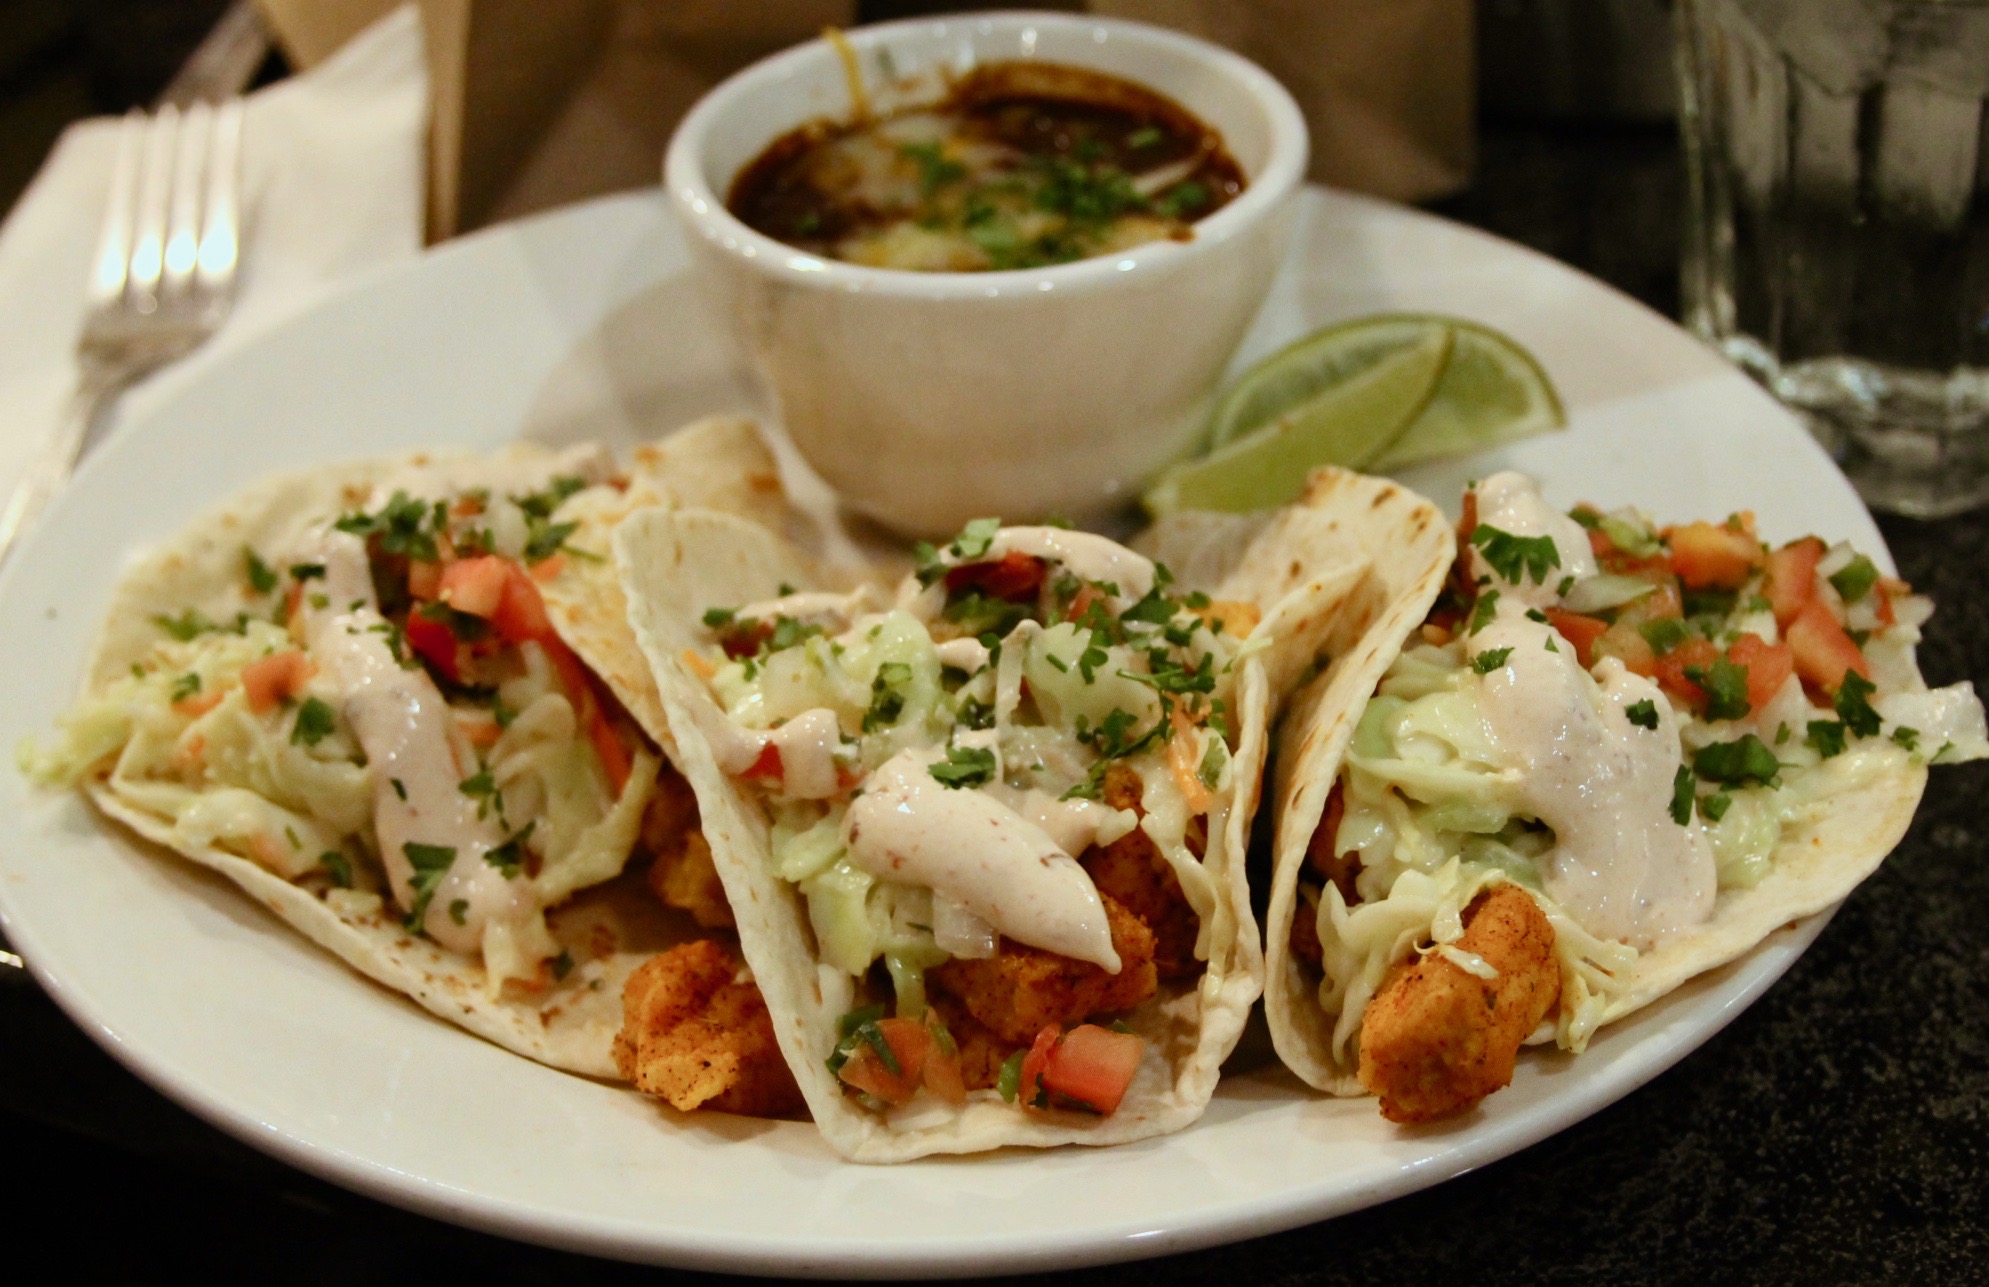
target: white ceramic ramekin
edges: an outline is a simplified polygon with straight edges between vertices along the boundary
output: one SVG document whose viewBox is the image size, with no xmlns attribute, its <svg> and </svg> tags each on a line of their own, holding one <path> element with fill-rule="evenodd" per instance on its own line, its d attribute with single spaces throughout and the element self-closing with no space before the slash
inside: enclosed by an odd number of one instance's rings
<svg viewBox="0 0 1989 1287">
<path fill-rule="evenodd" d="M 686 116 L 666 152 L 665 183 L 777 400 L 786 430 L 801 453 L 854 508 L 908 534 L 945 535 L 976 516 L 1087 518 L 1124 503 L 1155 468 L 1183 450 L 1201 426 L 1214 384 L 1258 309 L 1291 237 L 1294 192 L 1305 170 L 1309 140 L 1290 94 L 1255 64 L 1209 43 L 1139 23 L 1048 13 L 996 13 L 882 24 L 849 33 L 867 77 L 876 82 L 881 64 L 909 77 L 1014 58 L 1084 66 L 1135 81 L 1172 98 L 1219 131 L 1249 181 L 1241 196 L 1195 225 L 1194 238 L 1042 269 L 983 273 L 929 273 L 861 267 L 808 254 L 756 233 L 727 212 L 724 201 L 736 174 L 774 138 L 812 119 L 846 115 L 850 98 L 841 62 L 827 41 L 814 41 L 752 65 L 715 88 Z"/>
</svg>

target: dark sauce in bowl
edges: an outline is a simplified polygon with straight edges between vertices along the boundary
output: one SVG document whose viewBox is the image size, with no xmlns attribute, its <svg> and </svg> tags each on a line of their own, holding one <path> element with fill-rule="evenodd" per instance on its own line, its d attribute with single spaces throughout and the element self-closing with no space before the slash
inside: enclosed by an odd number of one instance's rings
<svg viewBox="0 0 1989 1287">
<path fill-rule="evenodd" d="M 986 65 L 956 80 L 940 101 L 847 122 L 813 122 L 776 139 L 735 178 L 726 204 L 731 213 L 756 231 L 810 253 L 869 266 L 924 271 L 983 271 L 1034 268 L 1113 253 L 1155 240 L 1192 238 L 1192 225 L 1243 192 L 1247 180 L 1216 132 L 1170 99 L 1132 82 L 1085 69 L 1033 61 Z"/>
</svg>

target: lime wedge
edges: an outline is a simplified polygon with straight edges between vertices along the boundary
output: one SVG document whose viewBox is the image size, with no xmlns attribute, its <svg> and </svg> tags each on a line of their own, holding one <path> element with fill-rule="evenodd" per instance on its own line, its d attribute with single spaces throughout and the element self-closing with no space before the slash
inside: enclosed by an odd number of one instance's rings
<svg viewBox="0 0 1989 1287">
<path fill-rule="evenodd" d="M 1224 444 L 1205 457 L 1169 468 L 1143 500 L 1155 515 L 1186 509 L 1244 512 L 1284 504 L 1300 494 L 1307 474 L 1319 464 L 1334 463 L 1357 468 L 1385 454 L 1419 417 L 1433 397 L 1454 345 L 1454 333 L 1447 324 L 1421 325 L 1407 341 L 1384 350 L 1362 368 L 1338 376 L 1269 421 Z M 1298 368 L 1299 345 L 1262 363 L 1244 378 L 1247 382 L 1281 361 Z M 1302 385 L 1296 378 L 1285 386 L 1295 390 Z"/>
<path fill-rule="evenodd" d="M 1226 392 L 1212 411 L 1207 440 L 1210 451 L 1275 421 L 1293 409 L 1407 347 L 1448 326 L 1447 319 L 1415 315 L 1388 315 L 1363 318 L 1320 329 L 1256 363 Z"/>
<path fill-rule="evenodd" d="M 1550 381 L 1533 356 L 1502 332 L 1461 320 L 1447 319 L 1455 333 L 1455 343 L 1431 401 L 1414 423 L 1366 466 L 1375 472 L 1383 472 L 1446 456 L 1478 451 L 1565 427 L 1563 409 Z"/>
</svg>

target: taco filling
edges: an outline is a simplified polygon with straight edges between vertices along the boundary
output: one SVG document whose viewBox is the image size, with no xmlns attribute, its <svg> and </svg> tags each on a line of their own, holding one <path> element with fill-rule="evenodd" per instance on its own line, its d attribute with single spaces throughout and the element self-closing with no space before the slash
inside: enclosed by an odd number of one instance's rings
<svg viewBox="0 0 1989 1287">
<path fill-rule="evenodd" d="M 847 978 L 852 1002 L 827 1063 L 850 1098 L 882 1112 L 927 1093 L 951 1105 L 990 1091 L 1023 1111 L 1114 1112 L 1140 1069 L 1148 1042 L 1114 1022 L 1166 988 L 1189 992 L 1206 967 L 1222 894 L 1202 861 L 1211 833 L 1221 829 L 1232 783 L 1234 663 L 1247 648 L 1257 609 L 1175 592 L 1166 568 L 1094 534 L 977 520 L 945 548 L 921 547 L 918 569 L 888 598 L 873 587 L 851 594 L 799 593 L 705 612 L 703 640 L 682 658 L 714 700 L 695 704 L 695 717 L 721 771 L 762 804 L 771 823 L 771 864 L 803 899 L 821 965 Z"/>
<path fill-rule="evenodd" d="M 1454 572 L 1428 619 L 1386 671 L 1361 717 L 1304 860 L 1289 950 L 1316 974 L 1318 1002 L 1331 1020 L 1331 1053 L 1397 1122 L 1430 1120 L 1462 1111 L 1509 1081 L 1522 1043 L 1550 1038 L 1572 1052 L 1626 1008 L 1640 958 L 1713 923 L 1722 901 L 1771 877 L 1784 839 L 1842 795 L 1914 768 L 1989 755 L 1982 707 L 1967 684 L 1928 691 L 1913 653 L 1933 606 L 1849 547 L 1807 538 L 1773 548 L 1758 539 L 1751 514 L 1660 529 L 1636 510 L 1555 512 L 1526 477 L 1502 472 L 1466 493 Z"/>
<path fill-rule="evenodd" d="M 279 546 L 235 548 L 220 609 L 213 594 L 151 616 L 152 639 L 134 649 L 125 672 L 95 686 L 64 718 L 53 744 L 24 750 L 24 767 L 45 784 L 87 784 L 165 828 L 160 838 L 184 851 L 216 850 L 248 861 L 318 898 L 346 921 L 391 923 L 481 966 L 485 993 L 542 992 L 588 962 L 549 930 L 546 916 L 581 890 L 617 878 L 642 840 L 664 761 L 552 628 L 538 586 L 578 552 L 566 549 L 576 524 L 557 520 L 566 499 L 611 481 L 611 461 L 596 448 L 489 459 L 415 460 L 344 492 L 344 508 L 291 521 Z M 687 818 L 650 817 L 648 845 L 682 866 L 695 810 Z"/>
</svg>

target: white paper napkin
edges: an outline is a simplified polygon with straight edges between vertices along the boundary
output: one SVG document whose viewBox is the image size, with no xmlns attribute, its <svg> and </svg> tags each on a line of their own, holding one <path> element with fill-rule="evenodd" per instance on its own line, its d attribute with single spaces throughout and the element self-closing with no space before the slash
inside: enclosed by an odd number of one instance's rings
<svg viewBox="0 0 1989 1287">
<path fill-rule="evenodd" d="M 305 307 L 332 286 L 368 269 L 411 258 L 421 250 L 424 213 L 423 178 L 429 91 L 420 17 L 411 4 L 381 20 L 316 69 L 257 92 L 248 99 L 243 134 L 243 245 L 237 302 L 225 326 L 196 353 L 129 390 L 114 410 L 107 431 L 156 401 L 244 338 Z M 69 127 L 0 230 L 0 499 L 5 497 L 61 412 L 73 388 L 75 343 L 83 320 L 85 281 L 104 211 L 115 153 L 117 121 L 91 120 Z"/>
</svg>

